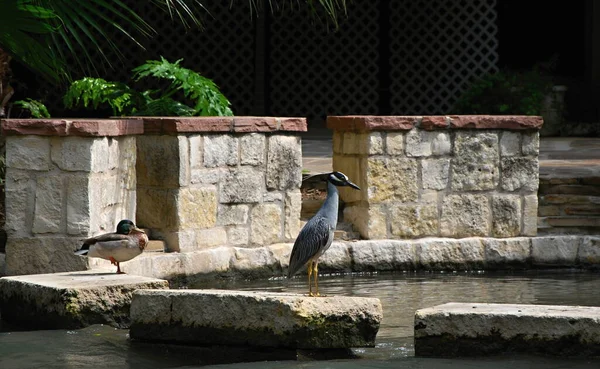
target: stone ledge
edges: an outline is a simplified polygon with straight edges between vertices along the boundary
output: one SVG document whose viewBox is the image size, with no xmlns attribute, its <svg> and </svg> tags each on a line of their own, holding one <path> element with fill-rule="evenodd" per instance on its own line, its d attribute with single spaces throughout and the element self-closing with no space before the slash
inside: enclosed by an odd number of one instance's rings
<svg viewBox="0 0 600 369">
<path fill-rule="evenodd" d="M 439 306 L 418 310 L 415 314 L 414 331 L 416 356 L 444 357 L 493 355 L 505 352 L 540 353 L 558 356 L 600 356 L 600 307 L 496 304 L 466 303 L 448 303 Z"/>
<path fill-rule="evenodd" d="M 237 117 L 140 117 L 136 119 L 143 120 L 144 129 L 144 133 L 149 134 L 154 134 L 175 135 L 181 133 L 222 133 L 226 132 L 241 133 L 264 132 L 283 132 L 287 131 L 296 132 L 305 132 L 307 129 L 306 118 L 301 118 L 291 117 L 287 118 L 271 117 Z"/>
<path fill-rule="evenodd" d="M 2 131 L 4 135 L 29 135 L 52 136 L 75 136 L 94 137 L 135 135 L 143 133 L 143 123 L 136 119 L 2 119 L 1 122 Z"/>
<path fill-rule="evenodd" d="M 299 349 L 329 349 L 359 347 L 373 347 L 382 317 L 382 308 L 379 299 L 337 296 L 314 298 L 296 294 L 215 290 L 138 290 L 133 295 L 131 307 L 131 323 L 130 335 L 133 340 L 186 344 L 279 347 Z"/>
<path fill-rule="evenodd" d="M 133 291 L 140 289 L 164 289 L 169 287 L 167 281 L 144 277 L 123 274 L 117 275 L 112 268 L 92 271 L 29 275 L 0 278 L 0 308 L 2 319 L 18 326 L 33 329 L 64 329 L 79 328 L 94 324 L 108 324 L 122 328 L 128 327 L 130 319 L 129 310 Z"/>
<path fill-rule="evenodd" d="M 327 127 L 332 130 L 341 131 L 363 132 L 378 131 L 406 131 L 416 128 L 427 130 L 462 129 L 492 129 L 515 130 L 540 130 L 543 123 L 542 117 L 536 116 L 501 116 L 479 115 L 463 115 L 459 116 L 327 116 Z"/>
</svg>

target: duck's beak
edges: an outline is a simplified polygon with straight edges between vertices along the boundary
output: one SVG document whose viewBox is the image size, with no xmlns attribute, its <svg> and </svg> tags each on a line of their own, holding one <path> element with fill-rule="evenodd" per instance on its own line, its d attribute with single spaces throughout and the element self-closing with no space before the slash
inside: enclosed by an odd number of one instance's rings
<svg viewBox="0 0 600 369">
<path fill-rule="evenodd" d="M 347 182 L 349 186 L 355 189 L 360 190 L 360 187 L 352 182 L 348 180 Z"/>
<path fill-rule="evenodd" d="M 145 233 L 145 231 L 141 229 L 136 226 L 135 226 L 130 230 L 140 233 Z"/>
</svg>

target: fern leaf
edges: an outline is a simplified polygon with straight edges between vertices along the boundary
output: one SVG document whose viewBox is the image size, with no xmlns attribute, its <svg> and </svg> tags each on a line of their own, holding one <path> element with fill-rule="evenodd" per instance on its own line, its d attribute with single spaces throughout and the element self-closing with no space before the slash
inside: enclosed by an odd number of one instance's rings
<svg viewBox="0 0 600 369">
<path fill-rule="evenodd" d="M 80 106 L 97 108 L 102 104 L 108 104 L 113 110 L 114 115 L 128 114 L 132 111 L 135 105 L 144 100 L 144 97 L 124 84 L 116 82 L 109 82 L 100 78 L 94 78 L 87 77 L 73 82 L 67 91 L 63 99 L 65 106 L 70 109 Z"/>
<path fill-rule="evenodd" d="M 49 118 L 51 117 L 47 108 L 42 102 L 29 98 L 25 100 L 21 100 L 14 102 L 14 105 L 19 106 L 24 110 L 28 111 L 32 118 Z"/>
</svg>

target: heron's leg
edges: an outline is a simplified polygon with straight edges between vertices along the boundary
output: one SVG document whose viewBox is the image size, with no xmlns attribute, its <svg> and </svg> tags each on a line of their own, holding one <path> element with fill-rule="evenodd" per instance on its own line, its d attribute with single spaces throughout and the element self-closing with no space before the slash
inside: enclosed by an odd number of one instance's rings
<svg viewBox="0 0 600 369">
<path fill-rule="evenodd" d="M 311 279 L 312 271 L 312 261 L 309 261 L 307 265 L 308 278 L 309 292 L 308 296 L 313 296 L 312 291 L 312 283 Z"/>
<path fill-rule="evenodd" d="M 315 296 L 320 296 L 318 289 L 318 263 L 316 260 L 313 264 L 313 272 L 315 281 L 316 291 Z"/>
</svg>

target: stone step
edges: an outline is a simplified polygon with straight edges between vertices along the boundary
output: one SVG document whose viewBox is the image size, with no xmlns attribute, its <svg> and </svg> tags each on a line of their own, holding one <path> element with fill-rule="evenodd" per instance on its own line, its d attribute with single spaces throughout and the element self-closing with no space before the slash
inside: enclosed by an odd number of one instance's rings
<svg viewBox="0 0 600 369">
<path fill-rule="evenodd" d="M 600 186 L 600 177 L 583 177 L 581 178 L 540 178 L 539 181 L 540 186 L 543 185 L 570 185 L 574 184 L 589 185 L 593 185 Z"/>
<path fill-rule="evenodd" d="M 549 205 L 572 204 L 600 204 L 600 196 L 587 196 L 583 195 L 561 194 L 549 194 L 545 195 L 539 196 L 539 205 Z"/>
<path fill-rule="evenodd" d="M 133 291 L 140 289 L 169 289 L 168 282 L 164 280 L 127 274 L 116 274 L 114 269 L 97 269 L 88 271 L 47 274 L 26 275 L 0 278 L 0 308 L 2 319 L 17 326 L 29 329 L 70 329 L 79 328 L 94 324 L 109 324 L 116 327 L 125 328 L 129 326 L 130 319 L 129 310 Z"/>
<path fill-rule="evenodd" d="M 572 205 L 564 206 L 563 209 L 564 213 L 568 215 L 582 215 L 586 216 L 600 215 L 600 204 L 583 204 L 579 205 Z"/>
<path fill-rule="evenodd" d="M 197 345 L 216 345 L 303 349 L 335 349 L 357 347 L 373 347 L 382 317 L 382 307 L 379 299 L 341 296 L 309 297 L 300 294 L 220 290 L 139 290 L 134 293 L 131 306 L 131 320 L 130 336 L 132 340 Z"/>
<path fill-rule="evenodd" d="M 600 227 L 600 217 L 592 217 L 560 216 L 550 216 L 548 217 L 538 217 L 538 229 L 542 228 L 553 227 Z"/>
<path fill-rule="evenodd" d="M 164 252 L 166 249 L 166 245 L 165 241 L 159 240 L 150 240 L 144 251 L 145 252 Z"/>
<path fill-rule="evenodd" d="M 600 196 L 600 186 L 592 185 L 567 184 L 559 185 L 541 185 L 540 183 L 538 194 L 542 195 L 551 194 L 566 194 L 579 195 Z"/>
<path fill-rule="evenodd" d="M 591 357 L 600 355 L 600 307 L 498 304 L 464 303 L 448 303 L 441 305 L 419 310 L 415 313 L 414 330 L 414 339 L 415 355 L 423 357 L 446 357 L 496 355 L 506 352 L 531 354 L 538 353 L 556 356 L 580 356 Z"/>
</svg>

